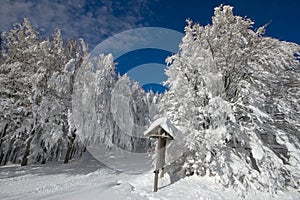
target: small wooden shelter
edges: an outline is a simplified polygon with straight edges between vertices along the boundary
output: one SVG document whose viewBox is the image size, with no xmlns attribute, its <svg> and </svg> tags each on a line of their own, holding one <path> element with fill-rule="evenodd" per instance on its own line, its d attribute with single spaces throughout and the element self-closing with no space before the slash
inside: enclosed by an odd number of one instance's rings
<svg viewBox="0 0 300 200">
<path fill-rule="evenodd" d="M 154 121 L 150 126 L 145 132 L 144 135 L 149 137 L 157 139 L 156 152 L 156 161 L 154 173 L 155 173 L 154 182 L 154 191 L 155 193 L 158 189 L 158 175 L 161 168 L 161 176 L 163 176 L 164 171 L 165 161 L 166 145 L 168 140 L 175 140 L 174 136 L 178 130 L 165 116 Z"/>
</svg>

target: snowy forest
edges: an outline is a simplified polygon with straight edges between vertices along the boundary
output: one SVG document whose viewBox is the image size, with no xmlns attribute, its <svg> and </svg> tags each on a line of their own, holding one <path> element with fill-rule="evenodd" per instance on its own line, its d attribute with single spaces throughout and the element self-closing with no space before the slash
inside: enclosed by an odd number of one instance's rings
<svg viewBox="0 0 300 200">
<path fill-rule="evenodd" d="M 70 159 L 80 157 L 85 150 L 86 145 L 97 142 L 105 142 L 105 138 L 112 143 L 131 150 L 141 149 L 144 144 L 151 142 L 135 137 L 126 137 L 114 122 L 110 105 L 114 88 L 120 88 L 115 93 L 126 95 L 133 104 L 128 112 L 133 113 L 137 124 L 143 127 L 150 122 L 150 115 L 149 110 L 155 113 L 156 97 L 152 92 L 147 94 L 136 84 L 132 84 L 127 76 L 119 77 L 115 74 L 115 67 L 111 55 L 101 55 L 97 58 L 87 59 L 88 53 L 87 46 L 83 40 L 69 40 L 64 42 L 58 28 L 49 39 L 43 40 L 34 29 L 27 18 L 22 24 L 17 24 L 13 30 L 3 33 L 1 39 L 1 77 L 0 81 L 1 87 L 1 123 L 0 162 L 2 166 L 8 163 L 19 163 L 23 166 L 32 163 L 45 163 L 49 161 L 63 161 L 67 164 Z M 89 107 L 93 104 L 97 106 L 97 117 L 101 124 L 97 133 L 89 130 L 98 119 L 92 119 L 81 127 L 81 139 L 74 123 L 73 113 L 77 111 L 88 116 L 78 116 L 84 119 L 89 118 L 88 113 L 83 112 L 85 107 Z M 84 81 L 75 76 L 81 73 L 88 73 L 89 68 L 93 70 L 97 66 L 96 76 L 92 77 L 87 74 Z M 83 103 L 79 100 L 71 101 L 74 96 L 78 98 L 83 97 L 87 102 Z M 93 99 L 87 100 L 88 96 L 96 97 L 97 102 Z M 91 93 L 91 88 L 96 89 L 98 94 Z M 79 91 L 83 91 L 83 96 L 79 96 Z M 132 134 L 140 130 L 131 130 Z M 73 103 L 78 107 L 73 109 Z"/>
<path fill-rule="evenodd" d="M 1 35 L 0 82 L 0 165 L 19 164 L 23 166 L 35 163 L 44 164 L 51 161 L 59 161 L 67 163 L 72 159 L 79 159 L 89 145 L 106 144 L 108 148 L 114 145 L 132 152 L 146 152 L 153 147 L 152 141 L 146 139 L 141 136 L 149 124 L 158 117 L 167 117 L 182 133 L 185 142 L 181 152 L 168 165 L 168 173 L 179 178 L 194 175 L 215 177 L 223 186 L 237 188 L 242 197 L 248 189 L 263 190 L 273 193 L 288 187 L 299 188 L 300 176 L 300 48 L 298 44 L 283 41 L 265 36 L 266 26 L 254 28 L 254 22 L 250 19 L 234 15 L 232 6 L 220 6 L 215 8 L 211 24 L 203 26 L 188 19 L 178 53 L 166 58 L 166 73 L 168 78 L 165 83 L 169 89 L 162 95 L 147 93 L 136 83 L 132 83 L 128 77 L 116 74 L 113 55 L 103 55 L 90 59 L 87 45 L 83 39 L 63 40 L 59 29 L 55 30 L 52 36 L 46 39 L 39 36 L 28 19 Z M 131 117 L 122 116 L 115 118 L 119 109 Z M 129 126 L 118 127 L 123 123 Z M 123 105 L 118 98 L 122 98 Z M 117 120 L 129 120 L 121 122 Z"/>
</svg>

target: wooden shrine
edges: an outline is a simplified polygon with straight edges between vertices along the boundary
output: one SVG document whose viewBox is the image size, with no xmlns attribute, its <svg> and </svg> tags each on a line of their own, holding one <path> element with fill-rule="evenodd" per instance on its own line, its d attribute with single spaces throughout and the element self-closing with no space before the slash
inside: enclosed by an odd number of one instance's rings
<svg viewBox="0 0 300 200">
<path fill-rule="evenodd" d="M 158 189 L 158 176 L 161 169 L 161 177 L 163 177 L 165 164 L 166 147 L 168 140 L 174 140 L 174 132 L 177 131 L 177 130 L 174 125 L 173 126 L 167 118 L 160 118 L 156 120 L 155 120 L 145 132 L 145 136 L 149 136 L 148 137 L 157 139 L 156 152 L 156 158 L 154 174 L 155 174 L 154 179 L 154 191 L 155 193 Z"/>
</svg>

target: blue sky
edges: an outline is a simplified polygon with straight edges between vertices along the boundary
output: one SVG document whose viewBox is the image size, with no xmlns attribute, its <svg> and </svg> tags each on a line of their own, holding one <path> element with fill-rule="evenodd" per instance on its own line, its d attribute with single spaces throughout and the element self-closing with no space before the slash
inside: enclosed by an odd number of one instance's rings
<svg viewBox="0 0 300 200">
<path fill-rule="evenodd" d="M 221 4 L 228 4 L 234 6 L 234 13 L 241 16 L 246 16 L 252 19 L 255 23 L 256 27 L 263 25 L 271 21 L 267 29 L 266 35 L 287 41 L 294 42 L 300 44 L 300 25 L 299 21 L 300 17 L 300 1 L 294 0 L 221 0 L 205 0 L 201 1 L 191 0 L 123 0 L 119 1 L 97 0 L 0 0 L 0 31 L 5 31 L 10 29 L 13 23 L 20 22 L 24 17 L 28 17 L 43 37 L 47 36 L 53 32 L 56 27 L 61 28 L 64 38 L 77 38 L 82 37 L 89 45 L 90 50 L 106 39 L 116 34 L 126 30 L 142 27 L 161 27 L 183 32 L 187 17 L 203 25 L 211 23 L 211 18 L 213 14 L 213 8 Z M 172 53 L 166 52 L 155 49 L 147 49 L 127 53 L 117 59 L 118 64 L 117 67 L 120 73 L 130 72 L 133 79 L 148 87 L 151 82 L 151 77 L 153 77 L 153 87 L 158 85 L 167 77 L 163 74 L 164 62 L 165 57 Z M 153 73 L 148 73 L 150 72 L 148 63 L 153 63 Z"/>
</svg>

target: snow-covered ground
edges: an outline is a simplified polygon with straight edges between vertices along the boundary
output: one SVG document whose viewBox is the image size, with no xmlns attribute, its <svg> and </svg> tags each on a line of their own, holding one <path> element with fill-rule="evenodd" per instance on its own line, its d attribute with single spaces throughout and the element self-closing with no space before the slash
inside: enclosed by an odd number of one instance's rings
<svg viewBox="0 0 300 200">
<path fill-rule="evenodd" d="M 161 199 L 168 200 L 211 199 L 211 200 L 232 199 L 239 199 L 237 192 L 232 189 L 225 189 L 221 186 L 215 183 L 214 178 L 208 177 L 200 177 L 194 176 L 186 178 L 172 184 L 171 185 L 167 175 L 162 179 L 159 180 L 159 192 L 152 192 L 153 186 L 153 175 L 152 171 L 147 169 L 145 172 L 135 173 L 127 171 L 116 171 L 106 167 L 102 164 L 89 153 L 85 153 L 82 159 L 66 164 L 51 163 L 44 165 L 33 165 L 25 167 L 21 167 L 16 165 L 0 166 L 0 199 L 5 200 L 20 199 L 24 200 L 28 199 L 32 200 L 37 199 L 49 199 L 80 200 L 84 199 L 89 200 L 121 200 L 125 199 L 132 200 L 156 200 Z M 260 200 L 273 199 L 287 200 L 300 199 L 300 193 L 296 190 L 291 189 L 289 192 L 281 192 L 272 197 L 268 193 L 256 192 L 250 192 L 246 199 L 256 199 Z M 131 162 L 129 157 L 126 162 Z"/>
</svg>

